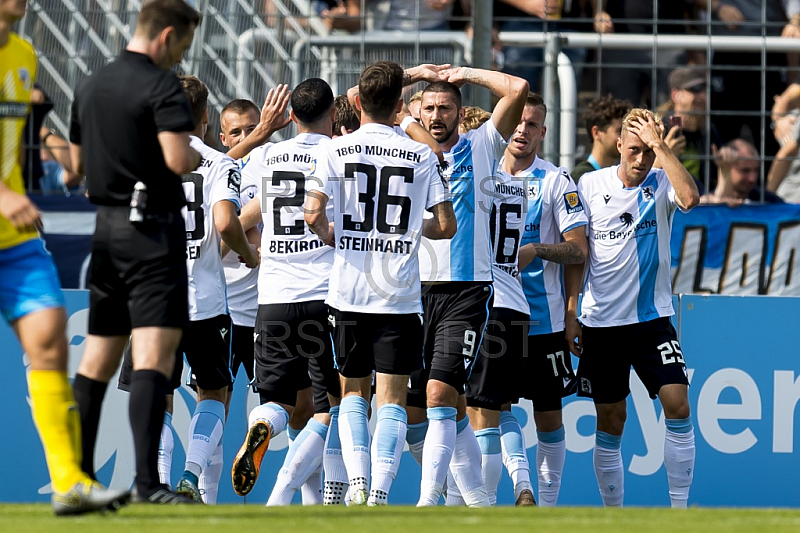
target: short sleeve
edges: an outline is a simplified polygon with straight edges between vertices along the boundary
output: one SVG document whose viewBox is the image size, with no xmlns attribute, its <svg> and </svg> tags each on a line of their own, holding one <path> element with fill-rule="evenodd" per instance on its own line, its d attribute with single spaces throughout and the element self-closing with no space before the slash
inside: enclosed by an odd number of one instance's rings
<svg viewBox="0 0 800 533">
<path fill-rule="evenodd" d="M 225 156 L 216 163 L 217 168 L 214 171 L 214 178 L 211 187 L 211 193 L 210 204 L 212 207 L 220 201 L 231 201 L 237 206 L 237 210 L 241 209 L 241 204 L 240 193 L 242 180 L 240 170 L 232 158 Z"/>
<path fill-rule="evenodd" d="M 577 186 L 565 168 L 562 167 L 557 170 L 557 174 L 554 178 L 554 182 L 552 204 L 555 210 L 559 231 L 562 234 L 577 227 L 588 224 L 587 214 L 584 207 L 584 203 L 579 195 Z"/>
<path fill-rule="evenodd" d="M 449 190 L 449 185 L 443 175 L 443 171 L 436 156 L 431 149 L 429 150 L 425 159 L 424 163 L 421 167 L 428 184 L 428 192 L 425 207 L 428 211 L 434 206 L 447 201 L 451 201 Z"/>
<path fill-rule="evenodd" d="M 581 179 L 577 184 L 577 192 L 579 200 L 584 209 L 583 210 L 584 215 L 587 221 L 587 236 L 589 231 L 588 226 L 588 221 L 591 217 L 591 200 L 589 197 L 590 191 L 587 191 L 587 184 L 589 180 L 585 180 Z"/>
<path fill-rule="evenodd" d="M 503 156 L 508 143 L 502 136 L 494 124 L 491 117 L 477 131 L 476 137 L 484 149 L 484 153 L 490 154 L 495 161 L 499 161 Z"/>
<path fill-rule="evenodd" d="M 240 169 L 242 178 L 241 189 L 246 190 L 251 188 L 255 188 L 255 195 L 260 194 L 262 183 L 262 179 L 266 174 L 266 170 L 262 162 L 266 160 L 266 155 L 273 144 L 270 143 L 260 146 L 254 149 L 248 154 L 238 161 L 238 165 Z"/>
<path fill-rule="evenodd" d="M 163 71 L 154 84 L 151 95 L 151 106 L 153 110 L 156 127 L 158 132 L 191 132 L 194 128 L 194 122 L 188 101 L 176 75 L 170 71 Z"/>
</svg>

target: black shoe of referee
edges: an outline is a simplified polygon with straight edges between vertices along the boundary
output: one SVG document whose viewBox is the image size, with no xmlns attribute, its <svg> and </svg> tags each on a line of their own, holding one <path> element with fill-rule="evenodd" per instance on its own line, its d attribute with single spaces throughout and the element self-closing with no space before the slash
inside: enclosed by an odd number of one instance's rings
<svg viewBox="0 0 800 533">
<path fill-rule="evenodd" d="M 199 502 L 170 490 L 168 486 L 165 485 L 161 485 L 147 496 L 142 495 L 135 491 L 133 502 L 138 503 L 144 503 L 165 505 L 198 504 Z"/>
</svg>

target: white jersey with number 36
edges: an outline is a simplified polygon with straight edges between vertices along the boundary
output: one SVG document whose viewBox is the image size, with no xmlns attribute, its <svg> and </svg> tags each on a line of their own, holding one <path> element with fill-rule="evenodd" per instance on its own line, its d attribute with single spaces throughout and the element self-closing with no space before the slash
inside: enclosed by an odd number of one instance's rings
<svg viewBox="0 0 800 533">
<path fill-rule="evenodd" d="M 429 147 L 399 135 L 390 127 L 374 123 L 364 125 L 354 133 L 334 139 L 319 150 L 314 179 L 309 181 L 309 191 L 317 190 L 328 196 L 328 205 L 334 205 L 335 256 L 327 302 L 331 306 L 340 311 L 377 314 L 382 313 L 404 314 L 421 313 L 421 287 L 417 255 L 420 245 L 424 211 L 449 200 L 444 183 L 437 169 L 438 160 Z"/>
<path fill-rule="evenodd" d="M 207 146 L 198 137 L 190 136 L 190 146 L 202 155 L 200 166 L 193 172 L 182 176 L 183 186 L 187 204 L 182 210 L 186 228 L 186 259 L 189 283 L 189 316 L 192 321 L 202 320 L 228 313 L 225 278 L 220 251 L 220 237 L 214 224 L 213 208 L 216 203 L 222 201 L 231 201 L 239 210 L 240 206 L 239 196 L 241 177 L 238 167 L 233 159 Z"/>
</svg>

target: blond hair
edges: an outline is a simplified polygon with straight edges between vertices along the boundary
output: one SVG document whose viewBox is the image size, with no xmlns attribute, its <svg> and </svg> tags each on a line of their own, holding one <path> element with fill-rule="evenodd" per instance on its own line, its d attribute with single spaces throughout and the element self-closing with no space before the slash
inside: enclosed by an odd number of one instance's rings
<svg viewBox="0 0 800 533">
<path fill-rule="evenodd" d="M 412 103 L 417 101 L 421 101 L 422 97 L 422 92 L 424 91 L 418 91 L 411 96 L 408 101 L 408 106 Z"/>
<path fill-rule="evenodd" d="M 625 134 L 630 128 L 632 122 L 638 119 L 647 122 L 651 117 L 657 125 L 661 120 L 661 117 L 657 114 L 645 108 L 632 108 L 623 118 L 621 132 L 621 136 Z"/>
<path fill-rule="evenodd" d="M 471 106 L 466 106 L 464 109 L 464 118 L 462 122 L 459 126 L 459 133 L 464 133 L 478 128 L 488 120 L 491 118 L 491 113 L 488 112 L 479 107 Z"/>
</svg>

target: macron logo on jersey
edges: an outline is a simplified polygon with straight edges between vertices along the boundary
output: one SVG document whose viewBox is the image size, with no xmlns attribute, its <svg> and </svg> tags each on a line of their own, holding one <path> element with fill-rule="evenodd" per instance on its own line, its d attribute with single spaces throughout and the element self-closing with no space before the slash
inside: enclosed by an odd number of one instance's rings
<svg viewBox="0 0 800 533">
<path fill-rule="evenodd" d="M 567 214 L 573 214 L 584 210 L 581 202 L 577 192 L 568 192 L 563 195 L 566 207 Z"/>
</svg>

